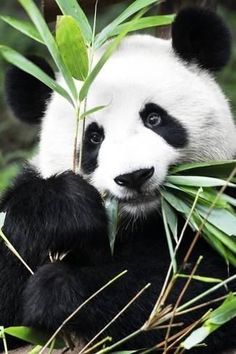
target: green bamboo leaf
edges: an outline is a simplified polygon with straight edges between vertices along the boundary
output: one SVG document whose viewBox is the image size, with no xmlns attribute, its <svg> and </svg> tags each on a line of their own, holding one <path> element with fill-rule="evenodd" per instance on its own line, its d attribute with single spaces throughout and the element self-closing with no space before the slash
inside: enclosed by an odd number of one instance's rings
<svg viewBox="0 0 236 354">
<path fill-rule="evenodd" d="M 57 20 L 56 33 L 56 41 L 60 52 L 65 64 L 73 77 L 78 80 L 84 81 L 88 74 L 89 66 L 89 62 L 87 50 L 83 36 L 82 32 L 74 18 L 70 16 L 58 16 Z"/>
<path fill-rule="evenodd" d="M 209 197 L 210 198 L 212 198 L 208 200 L 204 195 L 204 192 L 202 188 L 201 189 L 200 194 L 198 193 L 199 189 L 198 187 L 192 187 L 179 185 L 177 186 L 168 182 L 165 182 L 164 185 L 170 192 L 172 191 L 168 189 L 173 189 L 175 190 L 171 192 L 174 193 L 176 192 L 174 191 L 178 191 L 179 196 L 183 199 L 187 201 L 192 205 L 197 195 L 198 195 L 198 202 L 199 204 L 203 204 L 207 206 L 211 206 L 212 204 L 212 199 L 213 201 L 216 196 L 216 192 L 215 194 L 211 193 Z M 221 203 L 217 201 L 217 207 L 225 207 L 230 208 L 226 202 L 224 201 Z M 210 191 L 213 192 L 214 190 Z"/>
<path fill-rule="evenodd" d="M 3 57 L 10 63 L 14 65 L 20 69 L 33 76 L 42 82 L 53 90 L 57 92 L 65 98 L 71 103 L 73 104 L 73 102 L 70 96 L 65 90 L 63 87 L 62 87 L 54 80 L 49 76 L 41 69 L 34 64 L 19 53 L 12 49 L 6 46 L 1 45 L 0 48 L 0 52 Z"/>
<path fill-rule="evenodd" d="M 99 47 L 109 38 L 119 25 L 129 18 L 133 15 L 137 13 L 141 10 L 155 3 L 157 4 L 161 1 L 159 0 L 136 0 L 129 6 L 113 21 L 100 32 L 96 37 L 95 42 L 95 47 Z M 131 28 L 130 26 L 129 29 Z"/>
<path fill-rule="evenodd" d="M 229 203 L 227 203 L 224 199 L 220 197 L 216 199 L 217 194 L 217 190 L 216 190 L 212 188 L 210 190 L 208 187 L 208 190 L 205 189 L 201 191 L 201 192 L 198 199 L 198 204 L 201 205 L 208 207 L 211 207 L 213 202 L 214 204 L 214 208 L 223 209 L 227 209 L 231 211 L 232 211 L 232 208 Z M 187 199 L 192 203 L 196 196 L 197 195 L 198 189 L 197 187 L 190 187 L 180 186 L 179 190 L 184 193 L 188 195 Z"/>
<path fill-rule="evenodd" d="M 203 235 L 206 240 L 213 249 L 214 249 L 225 259 L 226 263 L 229 263 L 233 265 L 234 266 L 236 266 L 236 258 L 230 250 L 220 241 L 210 232 L 205 228 L 204 227 L 204 231 Z"/>
<path fill-rule="evenodd" d="M 99 60 L 85 81 L 79 93 L 79 97 L 80 101 L 83 101 L 87 95 L 89 89 L 92 83 L 95 79 L 107 61 L 116 49 L 120 43 L 129 31 L 129 25 L 124 29 L 125 30 L 121 33 L 109 44 Z M 141 12 L 134 18 L 133 23 L 137 20 L 142 16 L 142 12 Z"/>
<path fill-rule="evenodd" d="M 0 215 L 0 230 L 4 224 L 6 213 L 5 212 L 1 212 Z"/>
<path fill-rule="evenodd" d="M 232 210 L 232 209 L 227 201 L 221 196 L 216 199 L 217 193 L 219 192 L 215 189 L 212 188 L 208 189 L 202 189 L 198 200 L 199 204 L 203 204 L 207 206 L 212 206 L 213 202 L 214 204 L 214 208 L 225 209 L 227 209 Z M 180 186 L 180 190 L 188 194 L 194 199 L 197 193 L 198 189 L 199 188 Z"/>
<path fill-rule="evenodd" d="M 40 35 L 37 30 L 32 24 L 27 21 L 21 20 L 8 16 L 0 16 L 1 20 L 3 20 L 3 21 L 11 26 L 29 37 L 42 44 L 44 44 L 44 43 Z"/>
<path fill-rule="evenodd" d="M 85 14 L 79 4 L 77 0 L 56 0 L 56 2 L 60 8 L 63 14 L 66 15 L 72 16 L 77 22 L 82 31 L 83 35 L 86 40 L 88 44 L 90 44 L 92 40 L 92 30 L 88 20 Z"/>
<path fill-rule="evenodd" d="M 208 222 L 206 222 L 205 225 L 203 232 L 206 233 L 206 229 L 210 232 L 212 241 L 214 244 L 214 240 L 217 239 L 225 246 L 236 256 L 236 238 L 231 237 L 226 234 L 220 230 L 215 227 L 215 226 Z"/>
<path fill-rule="evenodd" d="M 196 209 L 197 209 L 199 213 L 203 218 L 207 217 L 207 220 L 213 225 L 225 233 L 230 236 L 236 236 L 236 215 L 224 209 L 215 209 L 211 210 L 210 214 L 208 216 L 209 210 L 210 209 L 202 205 L 197 205 Z M 236 248 L 236 244 L 235 242 L 235 246 Z M 236 242 L 236 237 L 235 240 Z"/>
<path fill-rule="evenodd" d="M 185 348 L 185 349 L 189 350 L 197 345 L 201 343 L 207 338 L 210 333 L 209 329 L 206 327 L 202 326 L 194 331 L 187 337 L 183 343 L 181 343 L 181 347 Z"/>
<path fill-rule="evenodd" d="M 41 13 L 38 8 L 35 4 L 33 0 L 18 0 L 19 2 L 28 14 L 35 26 L 43 40 L 56 64 L 64 79 L 75 101 L 77 98 L 77 90 L 74 82 L 69 71 L 63 61 L 60 54 L 56 43 L 53 36 L 50 31 Z"/>
<path fill-rule="evenodd" d="M 208 277 L 196 275 L 192 275 L 191 278 L 192 279 L 206 283 L 221 283 L 222 281 L 222 279 Z M 182 278 L 189 278 L 190 276 L 191 275 L 181 274 L 176 274 L 177 277 Z"/>
<path fill-rule="evenodd" d="M 226 184 L 231 187 L 236 187 L 233 183 L 227 183 L 223 180 L 218 178 L 201 176 L 187 176 L 175 175 L 173 176 L 169 176 L 167 177 L 167 181 L 173 184 L 188 186 L 205 187 L 225 186 Z"/>
<path fill-rule="evenodd" d="M 236 207 L 236 198 L 234 198 L 226 194 L 222 194 L 221 196 L 221 200 L 222 199 L 227 203 L 231 204 L 232 206 Z"/>
<path fill-rule="evenodd" d="M 103 54 L 101 58 L 95 66 L 85 81 L 80 91 L 79 96 L 80 101 L 83 101 L 86 97 L 89 89 L 92 83 L 105 64 L 117 47 L 123 38 L 125 36 L 119 36 L 111 43 Z"/>
<path fill-rule="evenodd" d="M 215 325 L 222 325 L 227 322 L 236 317 L 236 296 L 231 293 L 221 305 L 211 313 L 208 319 L 205 323 L 204 326 L 210 326 L 210 328 L 212 324 Z"/>
<path fill-rule="evenodd" d="M 221 232 L 212 225 L 208 223 L 206 223 L 203 229 L 202 234 L 203 236 L 206 240 L 211 246 L 213 248 L 226 260 L 226 262 L 231 264 L 236 267 L 236 261 L 235 246 L 232 244 L 228 245 L 227 241 L 228 236 Z M 191 219 L 191 223 L 194 227 L 195 230 L 198 230 L 203 220 L 196 212 L 192 217 Z M 232 247 L 233 245 L 233 251 L 231 251 Z M 220 235 L 217 233 L 221 233 Z"/>
<path fill-rule="evenodd" d="M 85 113 L 81 114 L 80 118 L 81 120 L 94 113 L 96 113 L 96 112 L 101 110 L 107 107 L 106 105 L 101 105 L 103 106 L 97 106 L 84 112 Z"/>
<path fill-rule="evenodd" d="M 231 264 L 236 267 L 236 249 L 234 244 L 233 243 L 231 238 L 223 233 L 217 229 L 212 225 L 206 222 L 202 232 L 203 237 L 207 240 L 206 241 L 226 260 L 226 262 Z M 190 220 L 190 224 L 192 225 L 195 230 L 199 230 L 200 225 L 202 224 L 203 218 L 202 218 L 197 214 L 199 213 L 194 213 L 196 214 L 193 214 Z M 230 240 L 230 244 L 228 244 L 228 240 Z"/>
<path fill-rule="evenodd" d="M 19 327 L 12 327 L 4 328 L 4 333 L 15 337 L 23 340 L 29 343 L 43 346 L 48 340 L 50 338 L 50 334 L 48 334 L 43 331 L 34 329 L 27 327 L 21 326 L 17 326 Z M 55 348 L 60 349 L 66 346 L 62 339 L 57 339 L 55 344 Z"/>
<path fill-rule="evenodd" d="M 167 222 L 173 237 L 176 243 L 178 242 L 178 219 L 176 213 L 172 207 L 164 200 L 163 199 L 163 204 L 165 208 L 165 212 L 167 216 Z"/>
<path fill-rule="evenodd" d="M 218 178 L 223 178 L 227 179 L 228 177 L 236 166 L 236 160 L 225 160 L 227 161 L 221 160 L 223 161 L 214 161 L 202 162 L 194 163 L 182 164 L 175 167 L 171 169 L 170 174 L 176 174 L 180 172 L 184 174 L 186 174 L 192 175 L 190 174 L 201 176 L 207 176 L 207 177 L 211 176 L 213 177 L 218 176 Z"/>
<path fill-rule="evenodd" d="M 110 246 L 112 255 L 114 252 L 114 248 L 117 231 L 118 219 L 118 201 L 113 198 L 114 199 L 108 198 L 106 198 L 105 203 L 106 212 L 108 217 L 109 224 L 108 225 L 108 231 Z"/>
<path fill-rule="evenodd" d="M 39 354 L 40 352 L 43 347 L 43 346 L 38 345 L 34 347 L 33 348 L 30 352 L 27 353 L 30 354 Z"/>
<path fill-rule="evenodd" d="M 131 22 L 133 21 L 127 22 L 126 22 L 116 27 L 113 32 L 111 32 L 109 37 L 111 37 L 120 34 L 128 24 L 130 27 L 129 32 L 140 30 L 148 28 L 160 26 L 167 25 L 171 24 L 173 21 L 175 16 L 173 15 L 163 15 L 161 16 L 156 16 L 144 17 L 140 19 L 134 23 Z"/>
<path fill-rule="evenodd" d="M 162 214 L 165 231 L 166 235 L 167 241 L 168 246 L 171 260 L 171 265 L 172 263 L 174 273 L 178 272 L 177 271 L 177 264 L 174 250 L 174 246 L 172 240 L 169 229 L 168 216 L 169 218 L 169 211 L 170 209 L 168 204 L 165 200 L 164 198 L 161 199 L 162 209 Z"/>
<path fill-rule="evenodd" d="M 175 209 L 179 212 L 185 214 L 189 215 L 187 214 L 190 212 L 191 208 L 185 201 L 179 198 L 175 195 L 174 194 L 169 192 L 165 190 L 161 190 L 161 194 L 166 201 Z"/>
<path fill-rule="evenodd" d="M 233 294 L 229 294 L 225 301 L 216 309 L 209 314 L 207 319 L 201 327 L 193 331 L 185 340 L 181 345 L 183 347 L 188 350 L 201 343 L 213 332 L 219 328 L 222 325 L 226 323 L 235 317 L 236 317 L 236 298 Z"/>
</svg>

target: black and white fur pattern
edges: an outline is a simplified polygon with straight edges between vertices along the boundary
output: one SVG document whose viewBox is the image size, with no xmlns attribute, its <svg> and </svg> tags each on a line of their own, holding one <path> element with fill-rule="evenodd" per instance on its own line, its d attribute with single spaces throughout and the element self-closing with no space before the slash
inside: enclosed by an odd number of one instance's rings
<svg viewBox="0 0 236 354">
<path fill-rule="evenodd" d="M 178 15 L 173 26 L 172 42 L 138 34 L 125 39 L 93 83 L 88 98 L 87 109 L 100 105 L 107 105 L 105 109 L 87 118 L 82 163 L 82 176 L 72 172 L 74 142 L 75 118 L 73 110 L 63 98 L 54 93 L 49 100 L 42 121 L 39 153 L 25 169 L 2 199 L 1 209 L 7 213 L 3 231 L 35 273 L 32 277 L 21 263 L 2 245 L 0 249 L 0 324 L 6 326 L 23 324 L 53 331 L 89 296 L 122 270 L 128 269 L 128 273 L 104 291 L 79 312 L 67 326 L 66 330 L 88 341 L 111 320 L 144 285 L 151 281 L 151 286 L 106 332 L 115 342 L 140 327 L 146 321 L 161 290 L 169 262 L 169 255 L 162 221 L 158 212 L 159 203 L 158 189 L 165 179 L 170 167 L 180 162 L 231 159 L 236 156 L 236 130 L 227 100 L 212 75 L 226 64 L 230 53 L 230 36 L 226 27 L 217 15 L 201 9 L 186 9 Z M 225 263 L 205 241 L 200 239 L 184 272 L 189 274 L 200 254 L 204 257 L 197 274 L 224 279 L 236 269 L 229 270 Z M 207 347 L 193 348 L 190 353 L 220 354 L 225 350 L 236 348 L 235 321 L 232 321 L 207 339 Z M 108 237 L 108 223 L 101 195 L 105 193 L 120 201 L 121 213 L 113 257 L 110 251 Z M 32 101 L 29 110 L 20 106 L 21 91 L 13 79 L 20 72 L 13 68 L 7 78 L 7 95 L 13 110 L 28 121 L 43 109 Z M 139 349 L 149 347 L 163 340 L 166 332 L 160 329 L 144 333 L 126 344 L 121 349 Z M 183 301 L 190 299 L 211 286 L 205 283 L 192 281 Z M 193 237 L 192 231 L 188 230 L 178 253 L 178 260 L 180 265 Z M 178 320 L 187 326 L 206 312 L 204 308 L 197 312 L 191 312 Z M 167 302 L 173 305 L 185 282 L 179 278 Z M 49 254 L 66 254 L 64 261 L 50 263 Z M 27 77 L 27 82 L 22 81 L 22 90 L 34 88 L 34 79 Z M 227 289 L 223 288 L 214 297 L 224 295 Z M 236 291 L 236 284 L 231 284 L 229 289 Z M 103 49 L 95 55 L 98 60 Z M 62 79 L 58 76 L 58 81 L 63 85 Z"/>
<path fill-rule="evenodd" d="M 94 164 L 95 170 L 89 169 L 89 178 L 91 183 L 102 193 L 107 191 L 119 199 L 132 198 L 134 193 L 119 187 L 113 179 L 118 175 L 153 166 L 155 170 L 152 178 L 146 188 L 151 193 L 158 185 L 162 184 L 170 165 L 187 161 L 196 161 L 220 159 L 230 159 L 234 156 L 236 149 L 236 135 L 235 128 L 228 102 L 218 85 L 215 81 L 211 72 L 203 70 L 194 62 L 189 65 L 177 57 L 171 42 L 148 36 L 137 35 L 126 38 L 98 76 L 90 91 L 88 99 L 88 107 L 95 107 L 99 105 L 107 105 L 105 109 L 86 119 L 86 128 L 95 123 L 104 130 L 105 138 L 98 151 Z M 60 95 L 55 95 L 49 104 L 42 125 L 42 129 L 38 162 L 38 167 L 44 177 L 72 168 L 74 143 L 75 119 L 72 107 Z M 142 113 L 150 103 L 155 105 L 153 112 L 159 114 L 163 120 L 164 113 L 173 119 L 168 118 L 162 134 L 159 127 L 156 134 L 146 127 L 142 119 Z"/>
</svg>

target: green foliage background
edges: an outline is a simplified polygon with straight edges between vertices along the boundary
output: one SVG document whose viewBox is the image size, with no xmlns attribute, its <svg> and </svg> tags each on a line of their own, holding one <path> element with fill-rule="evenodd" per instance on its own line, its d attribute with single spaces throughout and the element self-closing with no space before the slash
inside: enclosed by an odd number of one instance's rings
<svg viewBox="0 0 236 354">
<path fill-rule="evenodd" d="M 22 162 L 31 156 L 37 145 L 38 135 L 38 128 L 27 125 L 19 122 L 13 117 L 6 104 L 4 96 L 4 75 L 8 65 L 0 58 L 0 191 L 4 189 L 9 183 L 10 179 L 16 174 Z M 234 114 L 236 115 L 236 11 L 229 11 L 224 6 L 220 6 L 219 11 L 225 19 L 231 29 L 234 44 L 233 51 L 233 55 L 230 63 L 224 71 L 219 75 L 218 79 L 230 100 Z M 47 57 L 48 55 L 44 47 L 31 40 L 0 21 L 0 43 L 5 44 L 25 54 L 35 54 Z M 125 1 L 124 3 L 109 6 L 106 10 L 98 14 L 98 22 L 97 27 L 100 29 L 118 14 L 125 5 Z M 24 14 L 16 1 L 2 1 L 0 5 L 0 13 L 7 15 L 24 18 Z"/>
</svg>

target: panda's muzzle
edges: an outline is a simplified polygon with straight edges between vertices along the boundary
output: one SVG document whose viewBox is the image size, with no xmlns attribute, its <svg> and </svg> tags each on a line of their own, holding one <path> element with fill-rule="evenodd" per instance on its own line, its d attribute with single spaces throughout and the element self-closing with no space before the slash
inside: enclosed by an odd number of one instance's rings
<svg viewBox="0 0 236 354">
<path fill-rule="evenodd" d="M 153 176 L 154 172 L 154 166 L 150 168 L 140 169 L 132 172 L 120 175 L 115 178 L 114 179 L 115 183 L 122 187 L 126 187 L 126 188 L 138 191 L 140 191 L 141 187 Z"/>
</svg>

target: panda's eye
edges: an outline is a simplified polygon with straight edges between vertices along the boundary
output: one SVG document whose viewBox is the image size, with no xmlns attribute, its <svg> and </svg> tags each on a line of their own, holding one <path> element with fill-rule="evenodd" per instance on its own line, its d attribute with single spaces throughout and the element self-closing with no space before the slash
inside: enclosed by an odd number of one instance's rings
<svg viewBox="0 0 236 354">
<path fill-rule="evenodd" d="M 103 134 L 102 134 L 98 132 L 92 132 L 89 137 L 90 142 L 93 144 L 101 144 L 103 140 L 104 139 Z"/>
<path fill-rule="evenodd" d="M 147 117 L 145 121 L 145 125 L 149 128 L 153 128 L 159 126 L 161 124 L 162 120 L 162 119 L 159 114 L 158 114 L 154 112 L 152 113 L 150 113 Z"/>
</svg>

